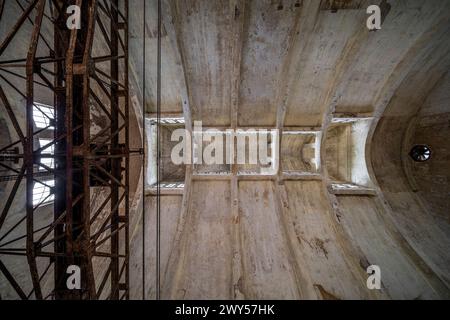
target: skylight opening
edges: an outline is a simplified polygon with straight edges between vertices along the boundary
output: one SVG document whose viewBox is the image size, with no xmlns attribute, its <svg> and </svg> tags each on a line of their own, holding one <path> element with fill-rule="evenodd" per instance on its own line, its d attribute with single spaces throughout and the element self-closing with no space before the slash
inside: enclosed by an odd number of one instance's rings
<svg viewBox="0 0 450 320">
<path fill-rule="evenodd" d="M 183 189 L 185 185 L 184 184 L 183 182 L 176 182 L 172 183 L 160 183 L 159 186 L 162 189 Z M 157 188 L 158 184 L 155 184 L 151 187 L 153 188 Z"/>
<path fill-rule="evenodd" d="M 54 201 L 54 195 L 51 190 L 50 187 L 54 187 L 54 180 L 47 180 L 49 181 L 44 181 L 45 185 L 41 183 L 36 182 L 34 183 L 33 192 L 33 206 L 48 204 Z"/>
<path fill-rule="evenodd" d="M 173 117 L 171 118 L 167 117 L 165 118 L 161 118 L 159 119 L 159 123 L 162 125 L 176 125 L 185 124 L 185 119 L 181 117 Z M 149 118 L 150 122 L 152 125 L 156 125 L 158 121 L 158 119 L 156 118 Z"/>
<path fill-rule="evenodd" d="M 35 102 L 33 108 L 33 119 L 35 124 L 37 128 L 41 129 L 45 128 L 52 129 L 53 131 L 54 128 L 51 124 L 52 120 L 54 120 L 54 108 L 50 106 L 38 103 Z"/>
<path fill-rule="evenodd" d="M 54 157 L 50 158 L 42 157 L 40 163 L 52 169 L 54 169 Z M 41 154 L 44 155 L 54 155 L 54 144 L 51 144 L 50 146 L 42 150 Z M 41 148 L 45 146 L 52 142 L 54 140 L 39 138 L 39 143 Z M 40 170 L 45 170 L 45 168 L 41 167 Z"/>
</svg>

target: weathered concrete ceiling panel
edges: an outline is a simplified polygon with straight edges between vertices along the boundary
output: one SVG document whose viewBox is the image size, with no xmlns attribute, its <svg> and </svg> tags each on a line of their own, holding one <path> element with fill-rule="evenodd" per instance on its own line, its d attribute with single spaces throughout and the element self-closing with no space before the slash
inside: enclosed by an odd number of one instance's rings
<svg viewBox="0 0 450 320">
<path fill-rule="evenodd" d="M 135 9 L 130 10 L 130 37 L 129 41 L 130 49 L 130 57 L 131 77 L 136 87 L 135 90 L 142 95 L 142 85 L 143 73 L 145 70 L 146 82 L 146 92 L 147 98 L 146 113 L 152 113 L 156 112 L 157 81 L 157 39 L 158 35 L 157 22 L 157 0 L 147 0 L 146 13 L 146 52 L 145 67 L 143 68 L 144 61 L 143 48 L 143 29 L 142 25 L 143 21 L 143 0 L 133 0 L 133 7 Z M 169 37 L 167 29 L 172 17 L 168 16 L 164 16 L 161 34 L 162 38 L 161 48 L 162 52 L 161 61 L 161 112 L 166 113 L 181 113 L 183 100 L 181 93 L 181 87 L 184 82 L 183 75 L 183 71 L 179 57 L 178 48 L 174 46 L 174 42 Z"/>
<path fill-rule="evenodd" d="M 365 28 L 364 22 L 365 14 L 364 10 L 342 10 L 335 13 L 328 11 L 321 11 L 317 16 L 313 30 L 307 30 L 304 34 L 300 34 L 297 42 L 305 42 L 303 51 L 296 58 L 291 68 L 297 68 L 298 73 L 293 75 L 291 81 L 291 91 L 288 98 L 285 125 L 292 126 L 321 126 L 323 114 L 327 108 L 326 99 L 329 92 L 332 88 L 339 65 L 343 56 L 352 44 L 352 39 L 359 30 Z"/>
<path fill-rule="evenodd" d="M 192 0 L 190 1 L 175 1 L 174 6 L 174 14 L 179 24 L 177 31 L 179 38 L 180 51 L 183 58 L 189 92 L 192 117 L 193 121 L 202 119 L 203 125 L 214 126 L 230 126 L 230 96 L 231 88 L 230 75 L 231 69 L 230 38 L 229 30 L 230 26 L 230 16 L 235 12 L 230 7 L 228 1 L 204 1 Z"/>
<path fill-rule="evenodd" d="M 300 6 L 296 6 L 297 1 L 283 1 L 283 5 L 275 1 L 252 1 L 248 3 L 245 11 L 246 17 L 244 28 L 244 39 L 242 55 L 238 123 L 243 126 L 275 126 L 277 111 L 276 99 L 279 85 L 282 75 L 282 67 L 288 53 L 291 39 L 290 34 L 294 27 L 296 18 L 302 10 Z"/>
<path fill-rule="evenodd" d="M 409 51 L 419 40 L 428 41 L 421 38 L 425 32 L 440 21 L 449 8 L 449 2 L 443 1 L 393 1 L 389 12 L 382 26 L 382 32 L 367 32 L 364 42 L 356 55 L 348 55 L 349 67 L 341 80 L 335 95 L 337 99 L 336 106 L 336 111 L 343 112 L 372 112 L 374 101 L 387 80 Z"/>
</svg>

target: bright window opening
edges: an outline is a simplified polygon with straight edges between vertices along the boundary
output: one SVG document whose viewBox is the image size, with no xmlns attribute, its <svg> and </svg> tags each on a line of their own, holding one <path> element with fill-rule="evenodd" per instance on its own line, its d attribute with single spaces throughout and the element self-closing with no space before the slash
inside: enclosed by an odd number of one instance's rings
<svg viewBox="0 0 450 320">
<path fill-rule="evenodd" d="M 54 159 L 52 158 L 48 158 L 42 157 L 40 162 L 44 165 L 50 168 L 54 169 Z M 54 155 L 54 144 L 52 144 L 41 152 L 42 155 Z M 42 148 L 52 142 L 54 140 L 39 138 L 40 147 Z M 42 170 L 46 170 L 45 169 L 41 167 Z"/>
<path fill-rule="evenodd" d="M 184 183 L 178 182 L 174 182 L 176 183 L 160 183 L 159 185 L 161 189 L 183 189 L 184 187 Z M 156 183 L 153 187 L 154 188 L 158 187 L 157 186 Z"/>
<path fill-rule="evenodd" d="M 51 194 L 51 190 L 50 187 L 54 187 L 54 180 L 47 180 L 49 181 L 44 181 L 45 185 L 37 182 L 34 183 L 33 192 L 33 204 L 34 206 L 46 204 L 50 203 L 54 201 L 54 194 Z"/>
<path fill-rule="evenodd" d="M 38 103 L 34 103 L 33 110 L 33 119 L 35 123 L 36 127 L 41 129 L 44 128 L 54 129 L 53 127 L 48 127 L 50 126 L 50 122 L 54 119 L 54 108 L 50 106 L 45 105 Z"/>
</svg>

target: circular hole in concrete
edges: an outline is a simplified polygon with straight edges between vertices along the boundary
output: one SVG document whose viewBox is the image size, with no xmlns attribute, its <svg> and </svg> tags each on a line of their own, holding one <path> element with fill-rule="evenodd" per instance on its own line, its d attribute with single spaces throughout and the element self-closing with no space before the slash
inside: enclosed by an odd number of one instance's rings
<svg viewBox="0 0 450 320">
<path fill-rule="evenodd" d="M 431 149 L 426 145 L 415 145 L 411 150 L 409 155 L 410 155 L 413 160 L 417 162 L 424 162 L 430 159 L 431 155 Z"/>
</svg>

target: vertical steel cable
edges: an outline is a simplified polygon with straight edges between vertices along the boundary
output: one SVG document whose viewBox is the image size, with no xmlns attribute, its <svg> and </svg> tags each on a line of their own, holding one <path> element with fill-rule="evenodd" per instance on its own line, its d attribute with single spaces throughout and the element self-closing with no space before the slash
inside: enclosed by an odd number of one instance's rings
<svg viewBox="0 0 450 320">
<path fill-rule="evenodd" d="M 146 230 L 145 225 L 145 217 L 146 213 L 145 202 L 145 171 L 146 167 L 145 165 L 146 155 L 145 151 L 146 131 L 145 115 L 146 107 L 146 74 L 145 76 L 146 57 L 146 0 L 143 0 L 143 65 L 142 69 L 143 75 L 143 94 L 142 92 L 143 99 L 142 122 L 142 147 L 143 151 L 142 168 L 142 300 L 145 300 L 145 291 L 146 287 L 145 282 L 145 233 Z M 149 161 L 149 159 L 146 160 Z"/>
<path fill-rule="evenodd" d="M 157 214 L 156 221 L 157 225 L 156 240 L 156 285 L 156 299 L 160 301 L 160 291 L 161 287 L 160 278 L 160 244 L 161 234 L 160 230 L 161 224 L 160 215 L 161 205 L 160 201 L 161 197 L 160 181 L 161 177 L 160 167 L 161 155 L 160 126 L 161 116 L 161 27 L 162 23 L 161 6 L 161 0 L 158 0 L 158 27 L 157 62 Z"/>
</svg>

